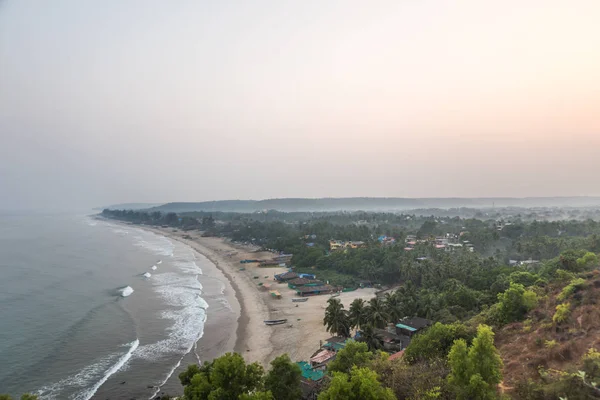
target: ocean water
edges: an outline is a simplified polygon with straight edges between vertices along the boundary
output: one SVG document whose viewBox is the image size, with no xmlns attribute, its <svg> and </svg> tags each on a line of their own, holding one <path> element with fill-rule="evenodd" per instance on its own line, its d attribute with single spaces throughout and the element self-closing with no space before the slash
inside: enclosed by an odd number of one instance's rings
<svg viewBox="0 0 600 400">
<path fill-rule="evenodd" d="M 41 399 L 149 399 L 164 391 L 172 393 L 179 388 L 175 375 L 190 361 L 202 361 L 208 356 L 202 345 L 208 315 L 218 315 L 219 323 L 230 324 L 236 320 L 224 295 L 225 282 L 214 277 L 215 266 L 184 244 L 138 228 L 93 219 L 84 215 L 0 215 L 0 361 L 0 393 L 9 393 L 16 397 L 25 392 L 39 393 Z"/>
</svg>

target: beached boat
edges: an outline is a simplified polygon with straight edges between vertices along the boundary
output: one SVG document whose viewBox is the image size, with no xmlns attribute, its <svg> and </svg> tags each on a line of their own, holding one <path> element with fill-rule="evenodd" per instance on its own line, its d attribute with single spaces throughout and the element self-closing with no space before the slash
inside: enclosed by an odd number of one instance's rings
<svg viewBox="0 0 600 400">
<path fill-rule="evenodd" d="M 308 297 L 304 297 L 306 298 L 292 298 L 292 301 L 295 302 L 306 302 L 308 299 Z"/>
<path fill-rule="evenodd" d="M 336 294 L 333 294 L 329 297 L 333 298 L 338 297 L 341 295 L 338 293 L 334 293 Z"/>
<path fill-rule="evenodd" d="M 267 325 L 276 325 L 283 324 L 287 322 L 287 319 L 281 319 L 277 320 L 266 320 L 263 322 Z"/>
</svg>

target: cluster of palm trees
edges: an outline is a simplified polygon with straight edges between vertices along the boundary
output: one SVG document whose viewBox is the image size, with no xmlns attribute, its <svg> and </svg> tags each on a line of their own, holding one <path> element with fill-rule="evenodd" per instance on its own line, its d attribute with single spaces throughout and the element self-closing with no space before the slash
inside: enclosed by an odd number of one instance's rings
<svg viewBox="0 0 600 400">
<path fill-rule="evenodd" d="M 385 328 L 388 322 L 395 323 L 407 316 L 404 312 L 409 312 L 411 296 L 407 296 L 404 290 L 400 289 L 392 293 L 387 293 L 383 296 L 377 296 L 367 301 L 361 298 L 353 300 L 348 310 L 344 310 L 344 306 L 338 298 L 330 298 L 325 312 L 325 316 L 323 322 L 326 327 L 328 332 L 338 336 L 349 337 L 352 330 L 361 331 L 360 340 L 368 343 L 370 349 L 377 349 L 381 347 L 381 343 L 375 336 L 375 328 Z"/>
</svg>

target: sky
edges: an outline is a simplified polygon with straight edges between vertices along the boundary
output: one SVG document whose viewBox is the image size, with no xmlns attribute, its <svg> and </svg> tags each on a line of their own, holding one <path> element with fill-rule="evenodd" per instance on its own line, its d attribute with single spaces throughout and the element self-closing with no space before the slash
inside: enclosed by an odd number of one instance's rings
<svg viewBox="0 0 600 400">
<path fill-rule="evenodd" d="M 600 0 L 392 0 L 157 1 L 153 0 L 0 0 L 0 209 L 55 207 L 90 207 L 125 202 L 154 202 L 295 197 L 500 197 L 600 195 L 600 22 Z"/>
</svg>

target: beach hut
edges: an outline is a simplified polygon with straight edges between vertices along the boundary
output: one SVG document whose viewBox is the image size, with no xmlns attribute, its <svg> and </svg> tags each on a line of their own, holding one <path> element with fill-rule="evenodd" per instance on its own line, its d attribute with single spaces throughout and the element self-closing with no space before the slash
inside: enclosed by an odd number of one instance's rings
<svg viewBox="0 0 600 400">
<path fill-rule="evenodd" d="M 326 343 L 321 347 L 331 350 L 336 351 L 336 352 L 344 348 L 346 344 L 347 338 L 339 336 L 335 336 L 325 340 Z"/>
<path fill-rule="evenodd" d="M 298 278 L 287 281 L 288 285 L 289 288 L 294 289 L 297 287 L 304 286 L 318 286 L 325 285 L 325 283 L 321 281 L 312 279 L 302 278 Z"/>
<path fill-rule="evenodd" d="M 327 285 L 323 285 L 319 286 L 302 286 L 295 289 L 298 296 L 305 297 L 303 296 L 308 296 L 326 294 L 334 293 L 335 289 L 331 286 Z"/>
<path fill-rule="evenodd" d="M 291 272 L 288 272 L 276 275 L 273 277 L 279 282 L 286 282 L 290 280 L 299 278 L 298 274 L 290 271 Z"/>
<path fill-rule="evenodd" d="M 329 350 L 325 349 L 320 351 L 316 354 L 316 355 L 310 358 L 310 363 L 312 367 L 318 366 L 326 363 L 330 361 L 334 356 L 335 358 L 336 352 Z"/>
</svg>

